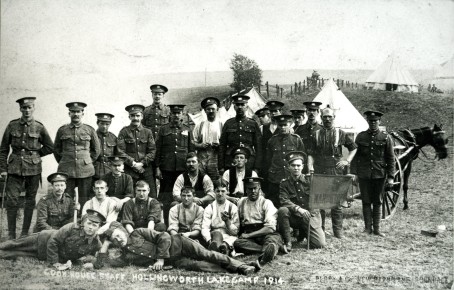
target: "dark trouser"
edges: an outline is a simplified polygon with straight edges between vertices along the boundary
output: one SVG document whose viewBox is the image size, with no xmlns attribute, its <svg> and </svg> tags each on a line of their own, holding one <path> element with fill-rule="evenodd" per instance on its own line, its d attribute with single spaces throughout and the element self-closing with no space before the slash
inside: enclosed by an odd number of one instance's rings
<svg viewBox="0 0 454 290">
<path fill-rule="evenodd" d="M 17 212 L 19 205 L 20 194 L 23 188 L 25 189 L 24 218 L 23 219 L 22 233 L 27 234 L 29 230 L 36 201 L 35 200 L 41 178 L 41 174 L 29 176 L 23 176 L 12 174 L 8 174 L 5 191 L 6 197 L 6 204 L 8 225 L 9 237 L 14 239 L 16 235 L 16 224 Z"/>
<path fill-rule="evenodd" d="M 41 260 L 45 260 L 47 255 L 47 242 L 53 234 L 57 232 L 56 230 L 44 230 L 43 232 L 37 233 L 32 234 L 26 237 L 22 237 L 18 239 L 10 240 L 0 243 L 0 259 L 8 259 L 20 257 L 35 257 Z"/>
<path fill-rule="evenodd" d="M 277 245 L 275 256 L 279 249 L 283 248 L 283 242 L 282 238 L 279 233 L 275 232 L 267 235 L 251 238 L 246 239 L 242 238 L 238 238 L 234 243 L 234 247 L 236 252 L 240 252 L 242 253 L 249 254 L 262 253 L 268 244 L 273 243 Z"/>
<path fill-rule="evenodd" d="M 132 177 L 134 189 L 136 184 L 138 180 L 143 180 L 148 183 L 150 188 L 149 197 L 151 197 L 156 198 L 157 196 L 156 184 L 154 175 L 153 170 L 154 169 L 150 166 L 143 168 L 146 170 L 142 173 L 139 173 L 134 170 L 130 167 L 126 165 L 124 169 L 125 171 L 124 173 L 129 175 Z"/>
<path fill-rule="evenodd" d="M 167 226 L 168 222 L 169 213 L 171 206 L 172 202 L 174 202 L 173 195 L 173 187 L 176 180 L 179 175 L 183 173 L 183 171 L 176 171 L 174 172 L 161 170 L 162 178 L 160 182 L 160 190 L 159 194 L 158 199 L 161 203 L 162 208 L 164 217 L 164 221 Z"/>
<path fill-rule="evenodd" d="M 195 241 L 180 235 L 171 235 L 172 243 L 180 246 L 170 248 L 171 263 L 176 267 L 188 270 L 208 272 L 237 272 L 238 268 L 245 263 L 244 262 L 236 260 L 218 252 L 208 250 Z"/>
<path fill-rule="evenodd" d="M 291 242 L 291 233 L 290 228 L 292 228 L 300 230 L 300 235 L 307 237 L 308 228 L 309 222 L 303 218 L 296 215 L 290 213 L 290 210 L 286 207 L 281 207 L 278 211 L 278 219 L 279 231 L 281 234 L 285 243 Z M 318 218 L 311 218 L 310 231 L 310 237 L 309 246 L 313 249 L 318 248 L 322 248 L 326 245 L 325 236 L 320 224 L 320 214 L 317 212 Z"/>
<path fill-rule="evenodd" d="M 342 209 L 340 206 L 331 209 L 331 215 L 333 232 L 336 237 L 339 237 L 342 233 L 343 225 L 342 227 L 343 221 L 343 216 Z M 323 167 L 318 167 L 314 165 L 314 171 L 316 174 L 337 175 L 344 175 L 344 169 L 336 169 L 336 167 L 327 166 Z M 320 211 L 322 223 L 322 229 L 325 230 L 325 224 L 326 212 L 323 208 Z"/>
<path fill-rule="evenodd" d="M 280 201 L 279 197 L 280 189 L 280 184 L 268 182 L 267 185 L 267 192 L 265 197 L 273 202 L 274 206 L 277 208 L 281 207 L 280 206 Z"/>
<path fill-rule="evenodd" d="M 202 149 L 198 150 L 197 154 L 199 162 L 201 166 L 201 169 L 210 177 L 213 182 L 218 181 L 220 178 L 218 167 L 218 150 L 210 147 L 206 149 Z"/>
<path fill-rule="evenodd" d="M 73 199 L 75 195 L 75 189 L 77 186 L 78 190 L 79 202 L 82 210 L 84 204 L 88 199 L 92 197 L 92 177 L 88 177 L 84 178 L 68 178 L 66 191 Z"/>
<path fill-rule="evenodd" d="M 372 224 L 373 222 L 374 232 L 379 232 L 380 227 L 381 213 L 381 206 L 383 199 L 384 189 L 386 178 L 372 179 L 367 179 L 359 178 L 359 185 L 361 194 L 363 210 L 363 214 L 365 225 L 365 230 L 371 232 L 372 230 Z M 373 203 L 373 209 L 370 208 Z"/>
</svg>

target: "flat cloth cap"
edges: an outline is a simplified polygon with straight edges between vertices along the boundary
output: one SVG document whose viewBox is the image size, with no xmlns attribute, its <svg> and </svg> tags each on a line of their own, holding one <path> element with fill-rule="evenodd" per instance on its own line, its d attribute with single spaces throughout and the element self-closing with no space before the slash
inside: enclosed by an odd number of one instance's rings
<svg viewBox="0 0 454 290">
<path fill-rule="evenodd" d="M 245 155 L 246 159 L 248 159 L 250 155 L 250 150 L 244 147 L 238 147 L 234 149 L 231 154 L 233 155 L 231 156 L 237 156 L 235 155 L 241 154 Z"/>
<path fill-rule="evenodd" d="M 68 178 L 68 175 L 66 173 L 56 172 L 58 173 L 53 173 L 48 176 L 47 179 L 49 182 L 54 183 L 52 182 L 62 181 L 66 182 Z"/>
<path fill-rule="evenodd" d="M 104 223 L 106 220 L 105 216 L 103 215 L 99 212 L 95 210 L 91 209 L 87 209 L 86 214 L 86 218 L 90 220 L 91 221 L 100 223 Z"/>
<path fill-rule="evenodd" d="M 304 152 L 300 151 L 294 151 L 287 153 L 285 156 L 286 161 L 289 163 L 293 161 L 298 159 L 304 161 L 306 157 L 306 154 Z"/>
<path fill-rule="evenodd" d="M 323 104 L 320 102 L 304 102 L 303 104 L 305 105 L 307 109 L 319 109 L 319 107 Z"/>
<path fill-rule="evenodd" d="M 204 99 L 201 102 L 201 106 L 202 108 L 206 108 L 208 106 L 215 104 L 219 107 L 220 107 L 220 103 L 219 99 L 218 99 L 214 97 L 208 97 Z"/>
<path fill-rule="evenodd" d="M 130 105 L 126 107 L 125 106 L 125 110 L 129 112 L 130 114 L 137 113 L 142 113 L 144 111 L 145 107 L 143 105 L 137 104 L 133 104 L 131 105 Z"/>
<path fill-rule="evenodd" d="M 233 103 L 237 104 L 238 103 L 248 103 L 248 101 L 250 98 L 249 96 L 245 95 L 236 95 L 232 97 Z"/>
<path fill-rule="evenodd" d="M 82 102 L 70 102 L 66 104 L 66 107 L 68 107 L 70 111 L 83 111 L 86 106 L 87 108 L 87 104 Z"/>
<path fill-rule="evenodd" d="M 380 120 L 384 113 L 377 111 L 370 111 L 372 110 L 364 112 L 364 116 L 365 114 L 367 118 L 369 120 Z"/>
<path fill-rule="evenodd" d="M 111 122 L 114 117 L 114 115 L 109 113 L 98 113 L 94 114 L 96 115 L 98 121 L 102 121 Z"/>
<path fill-rule="evenodd" d="M 24 97 L 22 98 L 21 98 L 15 101 L 21 106 L 21 107 L 25 105 L 35 104 L 34 103 L 34 102 L 36 99 L 36 97 Z"/>
<path fill-rule="evenodd" d="M 170 107 L 170 111 L 175 113 L 176 112 L 182 112 L 185 106 L 186 105 L 178 104 L 172 104 L 168 105 Z"/>
<path fill-rule="evenodd" d="M 162 85 L 158 84 L 154 84 L 150 86 L 150 90 L 153 92 L 160 93 L 164 93 L 168 92 L 168 88 Z"/>
</svg>

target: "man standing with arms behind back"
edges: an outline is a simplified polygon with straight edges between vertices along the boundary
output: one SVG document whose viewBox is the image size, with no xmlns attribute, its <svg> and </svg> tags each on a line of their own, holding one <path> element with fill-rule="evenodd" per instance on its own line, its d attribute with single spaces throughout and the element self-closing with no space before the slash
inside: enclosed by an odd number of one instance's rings
<svg viewBox="0 0 454 290">
<path fill-rule="evenodd" d="M 95 173 L 94 165 L 93 164 L 100 154 L 100 145 L 98 137 L 94 128 L 81 122 L 84 115 L 84 109 L 87 105 L 81 102 L 71 102 L 66 104 L 69 110 L 69 115 L 71 119 L 71 123 L 63 126 L 58 129 L 55 140 L 55 147 L 54 154 L 55 158 L 59 164 L 58 168 L 58 172 L 62 172 L 68 174 L 67 187 L 67 191 L 73 198 L 75 194 L 75 188 L 78 187 L 79 191 L 79 202 L 82 207 L 87 200 L 90 192 L 91 192 L 92 178 Z"/>
<path fill-rule="evenodd" d="M 0 147 L 0 171 L 2 178 L 8 176 L 6 183 L 6 204 L 8 225 L 9 239 L 16 239 L 16 222 L 19 198 L 24 184 L 26 194 L 25 199 L 24 216 L 21 236 L 27 235 L 29 230 L 35 205 L 35 199 L 41 177 L 42 167 L 40 158 L 53 152 L 53 143 L 46 129 L 42 123 L 34 119 L 33 115 L 35 108 L 34 102 L 36 97 L 26 97 L 17 100 L 22 114 L 21 118 L 11 121 L 8 125 L 4 133 Z M 8 159 L 11 146 L 12 152 Z"/>
<path fill-rule="evenodd" d="M 159 129 L 162 125 L 168 124 L 170 121 L 170 108 L 162 102 L 163 95 L 169 90 L 165 86 L 157 84 L 149 86 L 152 94 L 153 101 L 152 105 L 146 107 L 143 113 L 144 117 L 143 124 L 144 127 L 149 129 L 152 131 L 154 139 L 156 140 Z"/>
</svg>

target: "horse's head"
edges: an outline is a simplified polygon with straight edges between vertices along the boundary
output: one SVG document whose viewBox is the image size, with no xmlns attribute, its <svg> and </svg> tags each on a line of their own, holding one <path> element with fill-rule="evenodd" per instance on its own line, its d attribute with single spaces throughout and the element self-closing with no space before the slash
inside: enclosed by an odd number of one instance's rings
<svg viewBox="0 0 454 290">
<path fill-rule="evenodd" d="M 432 145 L 436 151 L 437 155 L 439 159 L 443 159 L 447 157 L 448 153 L 447 150 L 447 146 L 446 146 L 449 140 L 448 139 L 445 134 L 445 131 L 442 130 L 442 125 L 437 125 L 435 124 L 433 129 L 432 130 L 432 139 L 430 143 L 431 147 Z"/>
</svg>

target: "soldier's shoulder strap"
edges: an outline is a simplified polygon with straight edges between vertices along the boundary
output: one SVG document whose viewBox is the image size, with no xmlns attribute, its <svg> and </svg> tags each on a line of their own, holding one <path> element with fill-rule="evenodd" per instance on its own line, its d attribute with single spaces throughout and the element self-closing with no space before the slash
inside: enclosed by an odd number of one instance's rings
<svg viewBox="0 0 454 290">
<path fill-rule="evenodd" d="M 86 126 L 94 131 L 95 131 L 94 127 L 93 127 L 90 125 L 85 123 L 82 125 Z"/>
</svg>

